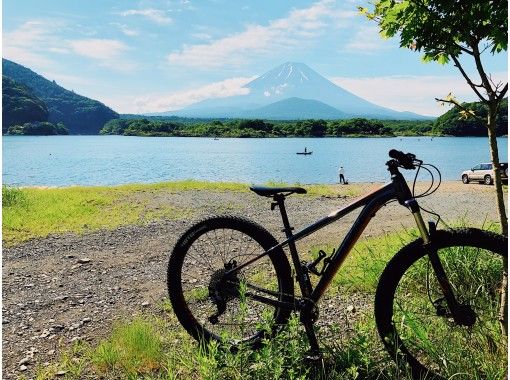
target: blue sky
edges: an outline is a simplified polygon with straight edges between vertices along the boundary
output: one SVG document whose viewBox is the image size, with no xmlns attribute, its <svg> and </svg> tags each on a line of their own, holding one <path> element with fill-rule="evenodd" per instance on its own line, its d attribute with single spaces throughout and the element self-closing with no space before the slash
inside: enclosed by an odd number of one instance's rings
<svg viewBox="0 0 510 380">
<path fill-rule="evenodd" d="M 302 62 L 344 88 L 374 103 L 401 111 L 406 110 L 428 115 L 439 115 L 447 110 L 435 104 L 434 97 L 446 96 L 451 90 L 460 100 L 475 100 L 474 96 L 453 66 L 421 62 L 419 53 L 399 48 L 397 39 L 381 40 L 375 25 L 358 14 L 356 7 L 367 3 L 362 0 L 283 1 L 163 0 L 122 1 L 102 0 L 75 1 L 63 0 L 3 0 L 3 57 L 13 60 L 78 93 L 101 101 L 120 113 L 136 113 L 174 110 L 207 98 L 242 94 L 241 87 L 250 80 L 287 61 Z M 485 61 L 489 70 L 497 80 L 507 80 L 507 53 L 494 56 L 486 54 Z"/>
</svg>

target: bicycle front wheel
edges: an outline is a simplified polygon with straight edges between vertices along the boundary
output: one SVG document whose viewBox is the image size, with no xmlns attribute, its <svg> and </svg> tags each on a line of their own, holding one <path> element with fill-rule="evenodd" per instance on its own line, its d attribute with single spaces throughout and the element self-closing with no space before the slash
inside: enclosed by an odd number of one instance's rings
<svg viewBox="0 0 510 380">
<path fill-rule="evenodd" d="M 507 365 L 507 338 L 500 326 L 500 308 L 504 262 L 507 252 L 507 237 L 475 229 L 463 229 L 450 231 L 437 231 L 433 238 L 434 243 L 438 249 L 438 254 L 458 302 L 474 311 L 476 318 L 474 324 L 467 326 L 454 322 L 426 253 L 421 238 L 406 246 L 393 257 L 383 272 L 376 292 L 375 313 L 378 331 L 386 347 L 397 364 L 406 362 L 413 378 L 454 379 L 501 379 L 505 377 Z"/>
<path fill-rule="evenodd" d="M 189 333 L 197 340 L 214 340 L 236 344 L 243 342 L 252 345 L 259 343 L 263 337 L 275 331 L 273 327 L 286 323 L 291 311 L 290 307 L 284 308 L 278 302 L 291 302 L 293 298 L 293 285 L 289 263 L 282 249 L 276 250 L 240 270 L 234 275 L 226 275 L 227 271 L 245 263 L 277 245 L 275 238 L 266 230 L 257 224 L 242 218 L 227 216 L 209 218 L 193 226 L 178 240 L 169 260 L 167 279 L 170 300 L 178 320 Z"/>
</svg>

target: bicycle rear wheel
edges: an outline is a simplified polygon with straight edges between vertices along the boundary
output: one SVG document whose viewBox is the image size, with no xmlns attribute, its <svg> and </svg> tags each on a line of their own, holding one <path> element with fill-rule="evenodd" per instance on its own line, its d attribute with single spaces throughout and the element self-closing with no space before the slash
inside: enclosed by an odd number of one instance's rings
<svg viewBox="0 0 510 380">
<path fill-rule="evenodd" d="M 268 333 L 274 332 L 274 327 L 268 331 L 268 322 L 274 322 L 273 327 L 286 323 L 291 311 L 276 304 L 270 304 L 255 300 L 256 296 L 262 296 L 275 301 L 293 301 L 293 285 L 289 263 L 282 249 L 276 250 L 239 271 L 236 275 L 227 277 L 225 272 L 254 258 L 277 244 L 275 238 L 261 226 L 242 218 L 226 216 L 209 218 L 191 227 L 178 241 L 170 257 L 167 275 L 167 281 L 170 300 L 177 318 L 186 330 L 197 340 L 215 340 L 237 344 L 241 342 L 256 345 Z"/>
<path fill-rule="evenodd" d="M 413 378 L 447 379 L 455 375 L 455 379 L 501 379 L 505 377 L 507 365 L 507 338 L 501 330 L 499 319 L 500 299 L 504 265 L 503 257 L 507 257 L 507 237 L 475 229 L 464 229 L 451 231 L 437 231 L 433 238 L 441 261 L 458 302 L 471 308 L 476 313 L 476 320 L 472 326 L 463 326 L 454 322 L 420 239 L 408 245 L 398 252 L 388 264 L 381 276 L 376 293 L 375 310 L 376 321 L 379 333 L 386 347 L 395 361 L 408 364 Z"/>
</svg>

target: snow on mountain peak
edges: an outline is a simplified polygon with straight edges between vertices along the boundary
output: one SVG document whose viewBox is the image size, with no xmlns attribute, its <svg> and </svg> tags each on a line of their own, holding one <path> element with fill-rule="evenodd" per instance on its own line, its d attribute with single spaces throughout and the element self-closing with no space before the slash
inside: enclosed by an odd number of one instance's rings
<svg viewBox="0 0 510 380">
<path fill-rule="evenodd" d="M 314 112 L 306 115 L 317 117 L 324 115 L 331 118 L 333 113 L 328 113 L 324 108 L 319 112 L 319 103 L 337 110 L 341 114 L 335 113 L 334 118 L 342 114 L 360 117 L 383 118 L 403 118 L 401 113 L 376 105 L 353 94 L 333 83 L 303 63 L 293 62 L 286 62 L 267 72 L 243 86 L 247 93 L 226 98 L 210 99 L 204 101 L 187 110 L 183 111 L 182 115 L 209 117 L 259 117 L 261 114 L 251 113 L 243 113 L 273 104 L 281 111 L 282 101 L 289 100 L 283 105 L 295 108 L 296 115 L 304 115 L 300 107 L 314 108 Z M 274 114 L 267 110 L 268 114 L 264 117 L 270 118 Z M 403 116 L 407 118 L 415 118 L 413 114 Z M 307 102 L 303 103 L 304 98 Z"/>
</svg>

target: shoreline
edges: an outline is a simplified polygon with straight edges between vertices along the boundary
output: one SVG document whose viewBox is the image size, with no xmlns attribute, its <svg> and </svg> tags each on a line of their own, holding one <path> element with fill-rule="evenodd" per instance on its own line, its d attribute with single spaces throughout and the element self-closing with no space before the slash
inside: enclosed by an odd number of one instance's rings
<svg viewBox="0 0 510 380">
<path fill-rule="evenodd" d="M 353 186 L 361 187 L 381 185 L 387 184 L 390 181 L 384 182 L 377 181 L 371 182 L 355 182 L 351 181 L 346 185 L 334 182 L 328 183 L 280 183 L 274 184 L 272 181 L 259 183 L 254 183 L 231 181 L 215 181 L 188 179 L 183 180 L 150 182 L 137 182 L 114 184 L 99 184 L 89 185 L 85 184 L 55 185 L 13 185 L 4 183 L 3 186 L 12 187 L 20 189 L 34 189 L 38 190 L 65 189 L 82 188 L 86 189 L 105 188 L 140 187 L 153 187 L 168 186 L 184 184 L 196 184 L 196 188 L 189 188 L 186 190 L 210 190 L 210 188 L 218 188 L 224 186 L 231 187 L 229 186 L 239 187 L 244 186 L 247 188 L 254 185 L 273 186 L 286 186 L 311 187 L 322 186 L 346 188 Z M 462 183 L 461 179 L 456 180 L 442 180 L 441 185 L 452 183 Z M 424 180 L 415 182 L 419 184 L 427 184 L 431 181 Z M 472 184 L 477 184 L 473 182 Z"/>
<path fill-rule="evenodd" d="M 130 225 L 137 226 L 174 220 L 186 220 L 196 215 L 202 214 L 204 209 L 215 215 L 221 211 L 242 210 L 247 202 L 251 208 L 257 205 L 262 209 L 271 198 L 260 197 L 250 191 L 250 184 L 231 182 L 188 181 L 183 181 L 107 186 L 83 186 L 51 187 L 41 186 L 17 188 L 3 187 L 4 204 L 3 213 L 3 242 L 5 247 L 14 246 L 34 239 L 43 239 L 50 235 L 72 233 L 81 235 L 103 230 L 111 230 Z M 495 209 L 495 191 L 493 186 L 480 185 L 475 183 L 464 184 L 460 181 L 444 181 L 435 193 L 419 200 L 425 204 L 437 198 L 432 204 L 450 209 L 452 204 L 458 204 L 458 210 L 453 210 L 453 214 L 460 216 L 459 212 L 466 204 L 473 214 L 477 207 L 477 198 L 487 198 L 487 206 L 481 211 L 488 213 L 487 209 Z M 265 186 L 298 186 L 306 189 L 308 193 L 301 195 L 294 194 L 287 199 L 292 203 L 301 203 L 305 208 L 307 203 L 333 200 L 350 202 L 387 184 L 382 182 L 368 182 L 370 183 L 330 184 L 294 184 L 266 183 Z M 430 181 L 416 182 L 415 193 L 419 195 L 428 189 Z M 498 213 L 490 211 L 494 216 Z"/>
</svg>

